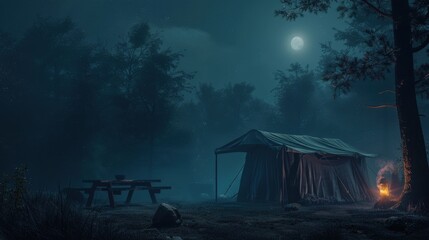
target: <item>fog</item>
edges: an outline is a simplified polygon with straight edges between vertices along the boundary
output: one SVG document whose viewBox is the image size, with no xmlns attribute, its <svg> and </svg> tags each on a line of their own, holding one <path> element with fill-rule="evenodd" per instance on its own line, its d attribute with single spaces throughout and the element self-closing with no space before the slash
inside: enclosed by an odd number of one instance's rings
<svg viewBox="0 0 429 240">
<path fill-rule="evenodd" d="M 214 150 L 253 129 L 340 139 L 365 152 L 379 154 L 376 158 L 367 160 L 370 178 L 374 187 L 377 172 L 386 161 L 397 161 L 401 157 L 398 121 L 395 108 L 372 109 L 368 106 L 395 103 L 394 95 L 385 91 L 395 89 L 392 73 L 386 74 L 384 81 L 355 82 L 350 92 L 335 97 L 332 87 L 320 77 L 321 43 L 331 42 L 334 47 L 340 49 L 345 47 L 334 38 L 335 30 L 347 28 L 345 21 L 338 21 L 336 12 L 306 17 L 290 23 L 273 14 L 279 4 L 278 0 L 263 1 L 137 0 L 117 1 L 83 0 L 46 1 L 40 0 L 0 0 L 0 167 L 7 173 L 20 164 L 28 165 L 31 186 L 35 189 L 55 189 L 59 186 L 80 185 L 83 179 L 112 178 L 116 174 L 123 174 L 132 179 L 157 178 L 174 189 L 162 193 L 161 197 L 179 200 L 212 199 L 214 178 Z M 219 194 L 224 193 L 244 163 L 245 153 L 219 155 Z M 429 131 L 426 117 L 429 113 L 428 99 L 419 98 L 425 137 L 429 139 Z M 292 51 L 289 40 L 294 36 L 301 36 L 305 43 L 303 51 Z M 226 195 L 233 196 L 238 190 L 239 176 Z M 290 71 L 291 64 L 299 63 L 303 70 L 298 72 Z M 205 186 L 206 195 L 202 195 L 194 188 L 199 184 Z"/>
</svg>

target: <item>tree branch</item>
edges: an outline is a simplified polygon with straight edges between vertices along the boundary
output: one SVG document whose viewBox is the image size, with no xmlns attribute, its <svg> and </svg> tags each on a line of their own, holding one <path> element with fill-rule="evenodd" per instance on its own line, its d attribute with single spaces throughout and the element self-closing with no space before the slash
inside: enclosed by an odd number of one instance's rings
<svg viewBox="0 0 429 240">
<path fill-rule="evenodd" d="M 415 81 L 414 82 L 415 85 L 419 84 L 428 80 L 429 80 L 429 74 L 423 78 L 421 78 Z"/>
<path fill-rule="evenodd" d="M 426 41 L 424 41 L 418 46 L 413 48 L 412 50 L 413 52 L 417 52 L 425 48 L 429 43 L 429 33 L 428 35 L 425 40 Z"/>
<path fill-rule="evenodd" d="M 377 94 L 381 94 L 379 95 L 386 93 L 390 93 L 395 94 L 395 91 L 391 90 L 385 90 L 380 92 Z"/>
<path fill-rule="evenodd" d="M 361 0 L 361 2 L 365 3 L 368 7 L 369 8 L 377 13 L 378 15 L 392 19 L 392 15 L 391 13 L 387 13 L 383 11 L 377 7 L 373 4 L 366 0 Z"/>
<path fill-rule="evenodd" d="M 373 109 L 388 108 L 397 108 L 397 106 L 395 105 L 388 104 L 384 104 L 384 105 L 369 106 L 367 107 Z"/>
</svg>

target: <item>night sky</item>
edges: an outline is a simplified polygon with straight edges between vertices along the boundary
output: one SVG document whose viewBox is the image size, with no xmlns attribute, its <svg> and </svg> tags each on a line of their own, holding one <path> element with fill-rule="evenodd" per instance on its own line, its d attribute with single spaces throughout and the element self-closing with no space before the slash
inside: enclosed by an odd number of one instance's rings
<svg viewBox="0 0 429 240">
<path fill-rule="evenodd" d="M 132 25 L 142 21 L 148 22 L 164 40 L 165 45 L 176 51 L 183 52 L 184 57 L 181 63 L 184 70 L 197 73 L 194 82 L 209 82 L 219 87 L 232 83 L 246 81 L 254 85 L 256 95 L 269 102 L 273 102 L 272 89 L 277 85 L 273 75 L 276 70 L 286 70 L 290 63 L 298 62 L 311 68 L 316 68 L 321 53 L 320 43 L 333 40 L 333 27 L 340 28 L 345 23 L 337 20 L 337 15 L 335 11 L 317 16 L 309 15 L 294 22 L 287 22 L 278 17 L 274 17 L 274 10 L 280 6 L 277 0 L 264 1 L 252 0 L 224 1 L 190 0 L 179 1 L 171 0 L 156 1 L 152 0 L 127 0 L 123 1 L 105 0 L 37 0 L 33 1 L 25 0 L 10 1 L 2 0 L 0 4 L 0 24 L 4 31 L 20 33 L 29 26 L 37 16 L 47 16 L 55 18 L 71 17 L 90 39 L 109 45 L 125 34 Z M 297 35 L 305 40 L 305 48 L 298 52 L 291 49 L 290 40 Z"/>
</svg>

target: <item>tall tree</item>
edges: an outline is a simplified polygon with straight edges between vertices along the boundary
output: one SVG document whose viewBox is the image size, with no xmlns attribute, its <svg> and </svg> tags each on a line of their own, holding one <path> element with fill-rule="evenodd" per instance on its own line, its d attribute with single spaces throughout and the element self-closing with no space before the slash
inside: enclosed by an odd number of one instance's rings
<svg viewBox="0 0 429 240">
<path fill-rule="evenodd" d="M 138 139 L 142 139 L 147 143 L 148 155 L 148 163 L 149 175 L 152 171 L 154 148 L 155 142 L 160 135 L 164 134 L 170 125 L 172 117 L 177 106 L 183 98 L 184 91 L 187 89 L 189 80 L 193 78 L 193 75 L 179 70 L 177 66 L 182 55 L 166 50 L 162 50 L 162 41 L 151 32 L 149 26 L 145 23 L 134 25 L 131 30 L 126 41 L 119 43 L 114 54 L 118 74 L 116 79 L 117 93 L 119 97 L 123 100 L 125 108 L 126 123 L 128 132 Z"/>
<path fill-rule="evenodd" d="M 331 61 L 325 65 L 323 80 L 329 81 L 337 92 L 348 92 L 352 85 L 353 81 L 369 79 L 376 80 L 383 79 L 391 64 L 394 64 L 396 106 L 400 129 L 405 182 L 403 191 L 396 207 L 400 209 L 411 211 L 427 211 L 429 207 L 429 189 L 426 185 L 429 180 L 429 170 L 424 140 L 416 97 L 416 86 L 427 86 L 427 74 L 423 71 L 427 70 L 427 65 L 421 66 L 419 75 L 421 79 L 416 80 L 413 54 L 426 48 L 429 43 L 429 0 L 416 0 L 411 3 L 407 0 L 361 0 L 357 1 L 345 0 L 330 0 L 316 1 L 300 0 L 296 1 L 288 0 L 281 0 L 283 7 L 274 13 L 290 21 L 302 16 L 306 12 L 317 14 L 328 10 L 334 3 L 341 17 L 355 19 L 361 12 L 368 11 L 380 18 L 385 18 L 391 25 L 389 32 L 381 32 L 373 28 L 365 28 L 360 30 L 365 49 L 361 55 L 354 55 L 348 51 L 338 51 L 332 55 Z M 393 35 L 393 43 L 389 41 L 388 34 Z M 418 87 L 418 91 L 425 91 Z M 326 50 L 329 52 L 329 45 Z"/>
<path fill-rule="evenodd" d="M 227 133 L 235 133 L 246 129 L 246 122 L 248 122 L 256 100 L 253 95 L 254 88 L 251 84 L 244 82 L 239 82 L 241 83 L 229 84 L 224 88 L 220 89 L 215 89 L 211 84 L 201 84 L 197 90 L 197 96 L 198 104 L 201 110 L 202 118 L 206 129 L 212 133 L 224 134 Z"/>
<path fill-rule="evenodd" d="M 309 117 L 308 113 L 313 111 L 309 109 L 311 106 L 311 102 L 315 86 L 314 83 L 315 78 L 313 72 L 308 70 L 308 67 L 304 69 L 299 63 L 292 63 L 287 71 L 288 74 L 280 70 L 275 73 L 275 77 L 278 82 L 277 86 L 274 90 L 277 97 L 277 106 L 281 116 L 282 124 L 285 128 L 286 132 L 291 133 L 302 134 Z M 305 91 L 305 94 L 302 92 Z"/>
<path fill-rule="evenodd" d="M 93 92 L 87 84 L 92 48 L 85 41 L 82 32 L 68 19 L 56 21 L 40 18 L 24 33 L 22 39 L 12 40 L 5 35 L 0 34 L 0 84 L 1 93 L 0 102 L 3 111 L 0 129 L 8 139 L 2 141 L 7 147 L 1 149 L 6 151 L 0 153 L 6 161 L 25 161 L 32 159 L 51 165 L 58 164 L 58 159 L 67 162 L 72 159 L 80 159 L 84 146 L 94 129 L 87 125 L 85 129 L 81 127 L 88 119 L 86 113 L 92 112 L 90 99 Z M 83 107 L 89 111 L 81 111 Z M 19 151 L 15 149 L 25 149 L 25 151 Z M 42 164 L 38 164 L 37 168 Z"/>
</svg>

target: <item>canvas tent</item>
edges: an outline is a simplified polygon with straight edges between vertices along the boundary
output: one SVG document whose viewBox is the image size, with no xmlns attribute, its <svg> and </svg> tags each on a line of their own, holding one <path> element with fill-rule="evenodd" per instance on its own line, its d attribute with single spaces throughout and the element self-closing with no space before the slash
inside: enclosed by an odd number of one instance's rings
<svg viewBox="0 0 429 240">
<path fill-rule="evenodd" d="M 216 158 L 216 199 L 217 197 L 217 169 L 218 155 L 235 152 L 246 152 L 246 158 L 237 197 L 237 201 L 279 201 L 283 203 L 294 202 L 310 196 L 322 199 L 333 199 L 341 202 L 368 201 L 374 198 L 367 182 L 366 157 L 375 157 L 375 155 L 364 153 L 338 139 L 319 138 L 310 136 L 281 134 L 256 130 L 252 130 L 242 136 L 215 150 Z"/>
</svg>

